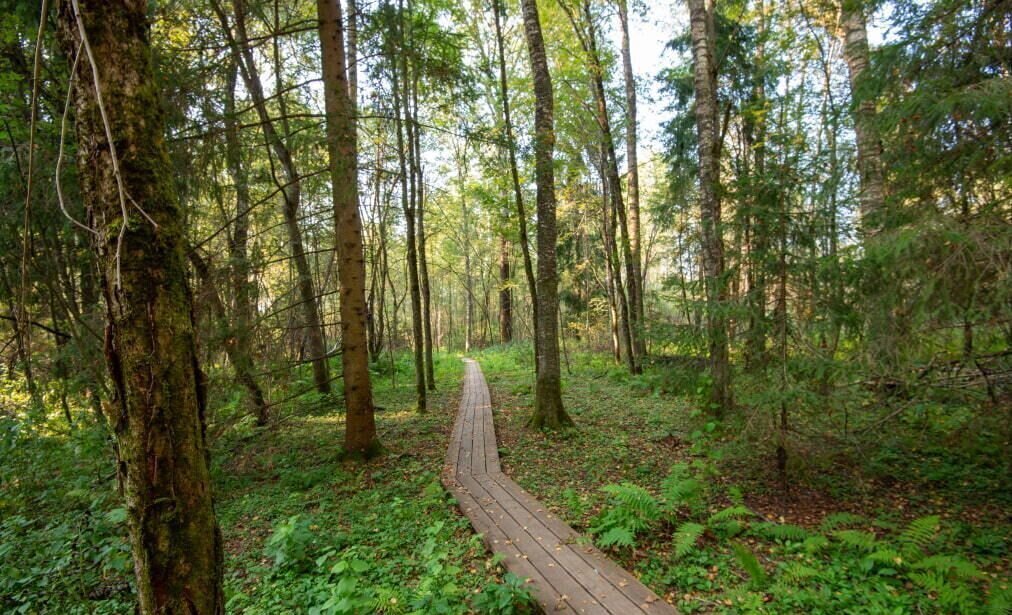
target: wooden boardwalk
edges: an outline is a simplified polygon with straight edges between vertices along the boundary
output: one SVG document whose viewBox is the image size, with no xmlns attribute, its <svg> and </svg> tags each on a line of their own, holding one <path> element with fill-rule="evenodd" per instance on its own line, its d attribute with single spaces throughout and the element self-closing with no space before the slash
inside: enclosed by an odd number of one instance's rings
<svg viewBox="0 0 1012 615">
<path fill-rule="evenodd" d="M 621 615 L 643 613 L 677 613 L 672 606 L 660 599 L 628 572 L 617 565 L 588 543 L 582 545 L 577 533 L 501 471 L 488 389 L 479 366 L 475 361 L 466 359 L 466 373 L 461 401 L 442 476 L 444 485 L 454 494 L 461 508 L 489 549 L 504 556 L 503 562 L 508 570 L 531 583 L 532 592 L 546 613 L 576 613 Z"/>
</svg>

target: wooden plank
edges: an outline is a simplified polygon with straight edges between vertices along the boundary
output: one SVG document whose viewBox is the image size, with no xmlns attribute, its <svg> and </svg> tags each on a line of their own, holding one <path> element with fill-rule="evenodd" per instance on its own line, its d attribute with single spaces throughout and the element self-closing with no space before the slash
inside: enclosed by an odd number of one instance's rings
<svg viewBox="0 0 1012 615">
<path fill-rule="evenodd" d="M 499 504 L 494 495 L 487 492 L 475 477 L 465 476 L 459 480 L 479 502 L 485 512 L 495 524 L 526 557 L 528 562 L 537 570 L 537 576 L 533 577 L 535 583 L 547 583 L 557 591 L 553 599 L 544 604 L 546 611 L 551 612 L 563 604 L 568 604 L 578 612 L 593 615 L 624 615 L 620 613 L 613 613 L 600 604 L 598 600 L 582 586 L 579 580 L 555 559 L 548 545 L 542 545 L 522 528 Z"/>
<path fill-rule="evenodd" d="M 649 613 L 677 613 L 675 608 L 660 598 L 628 571 L 618 565 L 591 544 L 580 544 L 575 541 L 580 535 L 551 512 L 546 507 L 504 474 L 489 474 L 490 479 L 496 482 L 534 514 L 562 541 L 570 544 L 575 552 L 591 567 L 604 577 L 625 596 L 632 601 L 643 611 Z"/>
<path fill-rule="evenodd" d="M 559 607 L 554 612 L 568 614 L 574 614 L 578 612 L 565 602 L 559 603 L 558 596 L 562 593 L 545 580 L 529 560 L 498 527 L 487 514 L 480 504 L 466 488 L 457 481 L 444 481 L 444 486 L 454 494 L 460 508 L 471 522 L 476 531 L 482 538 L 484 544 L 492 553 L 501 553 L 504 557 L 502 563 L 508 571 L 525 580 L 534 597 L 542 605 L 555 604 Z"/>
<path fill-rule="evenodd" d="M 640 610 L 637 602 L 627 597 L 617 583 L 602 575 L 598 569 L 578 553 L 572 544 L 562 539 L 546 526 L 540 518 L 529 511 L 500 485 L 486 477 L 475 477 L 490 493 L 494 493 L 498 504 L 529 534 L 545 547 L 558 563 L 571 573 L 586 590 L 612 613 L 632 613 Z"/>
<path fill-rule="evenodd" d="M 674 607 L 661 600 L 627 571 L 618 566 L 592 545 L 578 544 L 579 535 L 535 498 L 501 472 L 488 387 L 477 363 L 467 358 L 460 405 L 448 449 L 442 479 L 445 486 L 454 493 L 459 505 L 489 549 L 506 557 L 503 562 L 508 570 L 530 581 L 532 593 L 547 612 L 589 613 L 596 615 L 622 615 L 636 613 L 677 613 Z"/>
</svg>

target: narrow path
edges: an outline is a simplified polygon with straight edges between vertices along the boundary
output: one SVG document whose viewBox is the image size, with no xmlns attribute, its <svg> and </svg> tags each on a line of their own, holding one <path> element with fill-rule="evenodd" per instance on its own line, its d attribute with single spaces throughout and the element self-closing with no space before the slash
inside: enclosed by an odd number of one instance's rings
<svg viewBox="0 0 1012 615">
<path fill-rule="evenodd" d="M 521 488 L 501 471 L 492 416 L 489 391 L 477 362 L 465 358 L 466 370 L 461 401 L 442 476 L 443 483 L 455 496 L 460 507 L 491 551 L 505 555 L 503 562 L 507 569 L 520 577 L 531 581 L 532 592 L 548 615 L 558 612 L 621 615 L 644 613 L 677 613 L 672 606 L 661 600 L 627 571 L 617 565 L 592 546 L 579 540 L 580 535 L 554 515 L 541 503 Z"/>
</svg>

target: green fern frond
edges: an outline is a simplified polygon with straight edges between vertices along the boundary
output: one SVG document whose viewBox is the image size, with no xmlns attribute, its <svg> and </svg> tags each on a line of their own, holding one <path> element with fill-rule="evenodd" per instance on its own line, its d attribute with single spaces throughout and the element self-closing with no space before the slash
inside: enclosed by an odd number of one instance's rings
<svg viewBox="0 0 1012 615">
<path fill-rule="evenodd" d="M 851 526 L 861 524 L 865 522 L 864 518 L 855 514 L 847 512 L 839 512 L 828 515 L 822 522 L 820 526 L 823 531 L 828 531 L 843 527 Z"/>
<path fill-rule="evenodd" d="M 723 509 L 715 513 L 708 518 L 708 523 L 713 524 L 721 523 L 730 520 L 737 520 L 746 519 L 755 515 L 755 513 L 743 505 L 734 505 Z"/>
<path fill-rule="evenodd" d="M 806 529 L 796 525 L 788 524 L 781 524 L 769 522 L 755 524 L 753 527 L 757 534 L 767 539 L 784 542 L 788 541 L 801 542 L 807 539 L 810 535 Z"/>
<path fill-rule="evenodd" d="M 878 543 L 876 536 L 869 532 L 851 529 L 834 531 L 832 535 L 845 545 L 856 549 L 870 552 L 876 550 Z"/>
<path fill-rule="evenodd" d="M 784 566 L 779 576 L 782 581 L 789 585 L 799 585 L 803 584 L 808 580 L 819 575 L 819 571 L 816 569 L 798 562 L 790 562 Z"/>
<path fill-rule="evenodd" d="M 994 584 L 988 597 L 987 606 L 987 613 L 990 615 L 1012 615 L 1012 587 L 1007 587 L 1001 588 Z"/>
<path fill-rule="evenodd" d="M 867 556 L 867 559 L 875 563 L 885 565 L 894 568 L 899 568 L 908 564 L 899 552 L 890 548 L 880 548 Z"/>
<path fill-rule="evenodd" d="M 633 532 L 627 528 L 623 527 L 613 527 L 604 532 L 599 535 L 596 541 L 598 546 L 602 548 L 617 547 L 626 547 L 631 548 L 635 546 L 635 536 Z"/>
<path fill-rule="evenodd" d="M 917 561 L 912 567 L 918 570 L 930 570 L 941 574 L 949 578 L 966 579 L 974 579 L 981 578 L 984 574 L 974 563 L 960 556 L 946 555 L 933 555 Z"/>
<path fill-rule="evenodd" d="M 754 553 L 746 546 L 738 542 L 732 542 L 732 549 L 736 560 L 748 575 L 753 586 L 757 588 L 764 587 L 768 581 L 768 577 L 765 570 Z"/>
<path fill-rule="evenodd" d="M 913 520 L 908 527 L 899 537 L 900 542 L 912 549 L 918 549 L 922 550 L 928 547 L 933 541 L 940 527 L 940 517 L 936 515 L 930 515 Z"/>
<path fill-rule="evenodd" d="M 826 548 L 830 544 L 828 539 L 820 534 L 817 535 L 813 535 L 805 539 L 801 546 L 807 553 L 812 554 L 816 553 Z"/>
<path fill-rule="evenodd" d="M 669 509 L 676 509 L 682 507 L 696 508 L 702 504 L 704 489 L 704 484 L 699 480 L 693 477 L 687 463 L 674 464 L 662 484 L 662 495 Z"/>
<path fill-rule="evenodd" d="M 704 532 L 706 528 L 702 524 L 691 522 L 687 522 L 682 524 L 674 534 L 674 549 L 676 557 L 683 557 L 695 549 L 697 541 Z"/>
</svg>

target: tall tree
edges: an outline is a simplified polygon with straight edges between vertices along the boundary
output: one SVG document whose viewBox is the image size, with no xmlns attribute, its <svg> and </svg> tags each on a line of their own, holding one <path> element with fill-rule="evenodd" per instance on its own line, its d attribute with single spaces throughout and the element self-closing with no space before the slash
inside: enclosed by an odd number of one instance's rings
<svg viewBox="0 0 1012 615">
<path fill-rule="evenodd" d="M 376 431 L 369 366 L 367 326 L 366 282 L 361 220 L 358 206 L 356 112 L 349 75 L 346 53 L 340 0 L 318 0 L 317 7 L 322 56 L 325 105 L 327 117 L 326 131 L 333 198 L 335 234 L 340 285 L 340 306 L 342 361 L 346 417 L 345 453 L 355 456 L 371 457 L 380 449 Z"/>
<path fill-rule="evenodd" d="M 282 177 L 273 176 L 281 195 L 282 207 L 291 255 L 296 268 L 299 303 L 302 313 L 306 348 L 313 371 L 315 388 L 323 394 L 331 391 L 327 353 L 320 316 L 318 295 L 304 244 L 300 222 L 302 179 L 287 141 L 290 139 L 284 105 L 284 91 L 277 94 L 281 109 L 280 122 L 285 134 L 279 133 L 276 123 L 279 119 L 271 116 L 259 71 L 250 44 L 246 21 L 247 13 L 245 0 L 232 0 L 235 24 L 234 34 L 220 0 L 212 0 L 212 4 L 259 119 L 266 143 L 281 165 Z"/>
<path fill-rule="evenodd" d="M 140 614 L 216 615 L 224 611 L 222 542 L 213 507 L 208 453 L 205 438 L 205 382 L 196 357 L 191 293 L 187 281 L 183 217 L 163 135 L 164 124 L 152 67 L 147 2 L 139 0 L 62 0 L 59 12 L 60 37 L 67 58 L 81 58 L 73 88 L 81 190 L 94 228 L 93 246 L 100 264 L 107 313 L 106 358 L 114 392 L 105 409 L 115 437 L 119 482 L 126 504 Z"/>
<path fill-rule="evenodd" d="M 535 98 L 535 178 L 537 189 L 536 199 L 538 216 L 537 233 L 538 258 L 537 269 L 537 336 L 536 340 L 537 368 L 534 412 L 530 422 L 533 427 L 556 429 L 574 424 L 563 407 L 561 396 L 561 373 L 558 334 L 558 279 L 556 257 L 557 230 L 553 152 L 555 143 L 554 124 L 554 97 L 536 0 L 521 0 L 525 34 L 532 72 Z"/>
<path fill-rule="evenodd" d="M 635 75 L 633 70 L 629 28 L 628 7 L 628 0 L 616 0 L 621 32 L 621 49 L 626 106 L 626 142 L 628 229 L 630 238 L 631 266 L 631 274 L 635 284 L 635 300 L 630 307 L 633 311 L 633 322 L 638 325 L 632 333 L 636 355 L 641 360 L 646 355 L 645 328 L 645 276 L 643 270 L 640 205 L 640 189 L 639 180 L 637 99 Z"/>
<path fill-rule="evenodd" d="M 635 332 L 642 328 L 636 319 L 637 315 L 635 306 L 639 304 L 638 293 L 638 274 L 635 269 L 629 227 L 623 198 L 617 158 L 604 84 L 604 69 L 599 50 L 597 30 L 590 4 L 587 0 L 581 0 L 579 15 L 563 1 L 559 4 L 565 11 L 579 39 L 587 60 L 595 106 L 595 117 L 599 131 L 607 192 L 610 196 L 610 207 L 617 222 L 625 267 L 625 283 L 623 284 L 619 258 L 614 261 L 613 273 L 620 318 L 620 336 L 626 339 L 625 346 L 627 350 L 625 358 L 630 372 L 639 373 L 640 369 L 637 354 L 637 347 L 633 341 Z"/>
<path fill-rule="evenodd" d="M 688 0 L 693 63 L 693 79 L 695 94 L 695 115 L 698 158 L 700 217 L 702 236 L 702 262 L 706 291 L 706 312 L 710 375 L 712 380 L 711 409 L 720 416 L 731 407 L 731 397 L 726 305 L 727 293 L 724 271 L 724 251 L 721 230 L 721 213 L 719 167 L 720 145 L 717 92 L 717 68 L 715 64 L 715 32 L 713 0 Z"/>
<path fill-rule="evenodd" d="M 523 258 L 525 275 L 527 279 L 532 306 L 535 337 L 537 324 L 537 292 L 535 275 L 530 251 L 527 227 L 527 215 L 519 175 L 516 150 L 516 142 L 512 120 L 506 71 L 505 48 L 502 27 L 504 9 L 501 0 L 493 0 L 494 21 L 498 62 L 499 89 L 506 140 L 507 151 L 510 168 L 510 176 L 517 216 L 519 239 Z"/>
<path fill-rule="evenodd" d="M 414 156 L 408 77 L 408 54 L 402 51 L 406 43 L 404 1 L 400 0 L 394 30 L 395 43 L 387 50 L 391 65 L 391 81 L 397 138 L 397 146 L 400 169 L 401 197 L 406 229 L 406 257 L 407 275 L 411 301 L 411 315 L 416 383 L 416 407 L 419 412 L 426 411 L 426 371 L 425 364 L 423 314 L 418 265 L 417 237 L 416 196 L 417 185 L 414 180 L 412 160 Z"/>
</svg>

